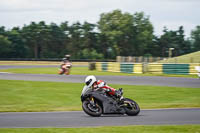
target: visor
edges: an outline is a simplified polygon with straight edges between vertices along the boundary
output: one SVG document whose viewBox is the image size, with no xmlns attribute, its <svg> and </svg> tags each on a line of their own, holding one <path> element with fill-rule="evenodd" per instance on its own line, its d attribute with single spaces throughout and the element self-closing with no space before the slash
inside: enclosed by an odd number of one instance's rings
<svg viewBox="0 0 200 133">
<path fill-rule="evenodd" d="M 86 82 L 87 87 L 90 83 L 91 83 L 92 79 L 90 79 L 90 80 Z"/>
</svg>

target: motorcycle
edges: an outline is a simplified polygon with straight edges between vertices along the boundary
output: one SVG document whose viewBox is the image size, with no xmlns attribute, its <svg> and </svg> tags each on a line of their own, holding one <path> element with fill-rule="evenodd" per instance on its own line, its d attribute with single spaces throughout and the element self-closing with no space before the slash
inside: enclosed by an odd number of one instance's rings
<svg viewBox="0 0 200 133">
<path fill-rule="evenodd" d="M 70 70 L 71 66 L 72 66 L 70 62 L 67 62 L 69 63 L 61 64 L 59 72 L 57 72 L 61 75 L 64 74 L 69 75 L 70 74 Z"/>
<path fill-rule="evenodd" d="M 82 107 L 83 111 L 87 114 L 94 117 L 98 117 L 102 115 L 103 114 L 126 114 L 129 116 L 134 116 L 138 115 L 140 111 L 140 107 L 139 106 L 135 101 L 128 98 L 118 98 L 114 96 L 110 96 L 106 91 L 102 91 L 94 90 L 85 86 L 84 87 L 81 95 Z M 123 95 L 123 91 L 121 89 L 120 91 L 121 95 Z"/>
</svg>

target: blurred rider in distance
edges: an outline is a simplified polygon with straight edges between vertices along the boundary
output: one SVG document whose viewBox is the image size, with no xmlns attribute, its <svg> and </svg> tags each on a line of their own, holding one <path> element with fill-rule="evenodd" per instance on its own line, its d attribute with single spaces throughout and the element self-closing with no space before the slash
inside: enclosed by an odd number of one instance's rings
<svg viewBox="0 0 200 133">
<path fill-rule="evenodd" d="M 70 68 L 72 67 L 72 63 L 70 61 L 70 55 L 65 55 L 65 59 L 64 57 L 60 66 L 61 71 L 60 69 L 59 74 L 64 74 L 65 73 L 67 75 L 71 74 L 70 73 Z"/>
</svg>

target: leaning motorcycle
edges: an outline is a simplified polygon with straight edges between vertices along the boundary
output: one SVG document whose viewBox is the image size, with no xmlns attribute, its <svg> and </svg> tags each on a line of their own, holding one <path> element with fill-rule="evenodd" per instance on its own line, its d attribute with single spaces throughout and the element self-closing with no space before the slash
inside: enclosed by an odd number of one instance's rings
<svg viewBox="0 0 200 133">
<path fill-rule="evenodd" d="M 85 85 L 82 91 L 81 98 L 83 111 L 87 114 L 91 116 L 98 117 L 102 115 L 103 114 L 126 114 L 130 116 L 134 116 L 138 115 L 140 111 L 140 107 L 139 106 L 135 101 L 128 98 L 117 98 L 114 96 L 110 96 L 107 92 L 100 90 L 102 91 L 92 90 L 92 89 L 87 87 Z M 121 93 L 123 94 L 123 92 L 121 89 Z"/>
<path fill-rule="evenodd" d="M 70 69 L 72 65 L 70 64 L 72 63 L 65 63 L 67 64 L 62 64 L 60 67 L 60 69 L 58 73 L 61 75 L 64 74 L 69 75 L 70 73 Z"/>
</svg>

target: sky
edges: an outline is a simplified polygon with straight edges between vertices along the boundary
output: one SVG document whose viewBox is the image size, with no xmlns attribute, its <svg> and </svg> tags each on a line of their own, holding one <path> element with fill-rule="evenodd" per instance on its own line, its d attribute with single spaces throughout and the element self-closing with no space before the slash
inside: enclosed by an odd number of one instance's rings
<svg viewBox="0 0 200 133">
<path fill-rule="evenodd" d="M 36 22 L 45 21 L 46 24 L 55 23 L 59 25 L 63 22 L 67 21 L 71 24 L 78 21 L 82 23 L 85 21 L 96 24 L 100 18 L 100 14 L 105 13 L 111 12 L 116 9 L 120 9 L 123 13 L 127 12 L 131 14 L 138 12 L 144 12 L 146 16 L 149 16 L 150 21 L 153 25 L 154 29 L 154 34 L 158 36 L 162 35 L 164 26 L 171 30 L 178 30 L 179 26 L 183 26 L 184 28 L 186 37 L 190 37 L 191 30 L 194 30 L 197 25 L 200 25 L 200 0 L 0 0 L 0 26 L 5 26 L 7 30 L 17 26 L 21 27 L 25 24 L 28 25 L 32 22 Z"/>
</svg>

